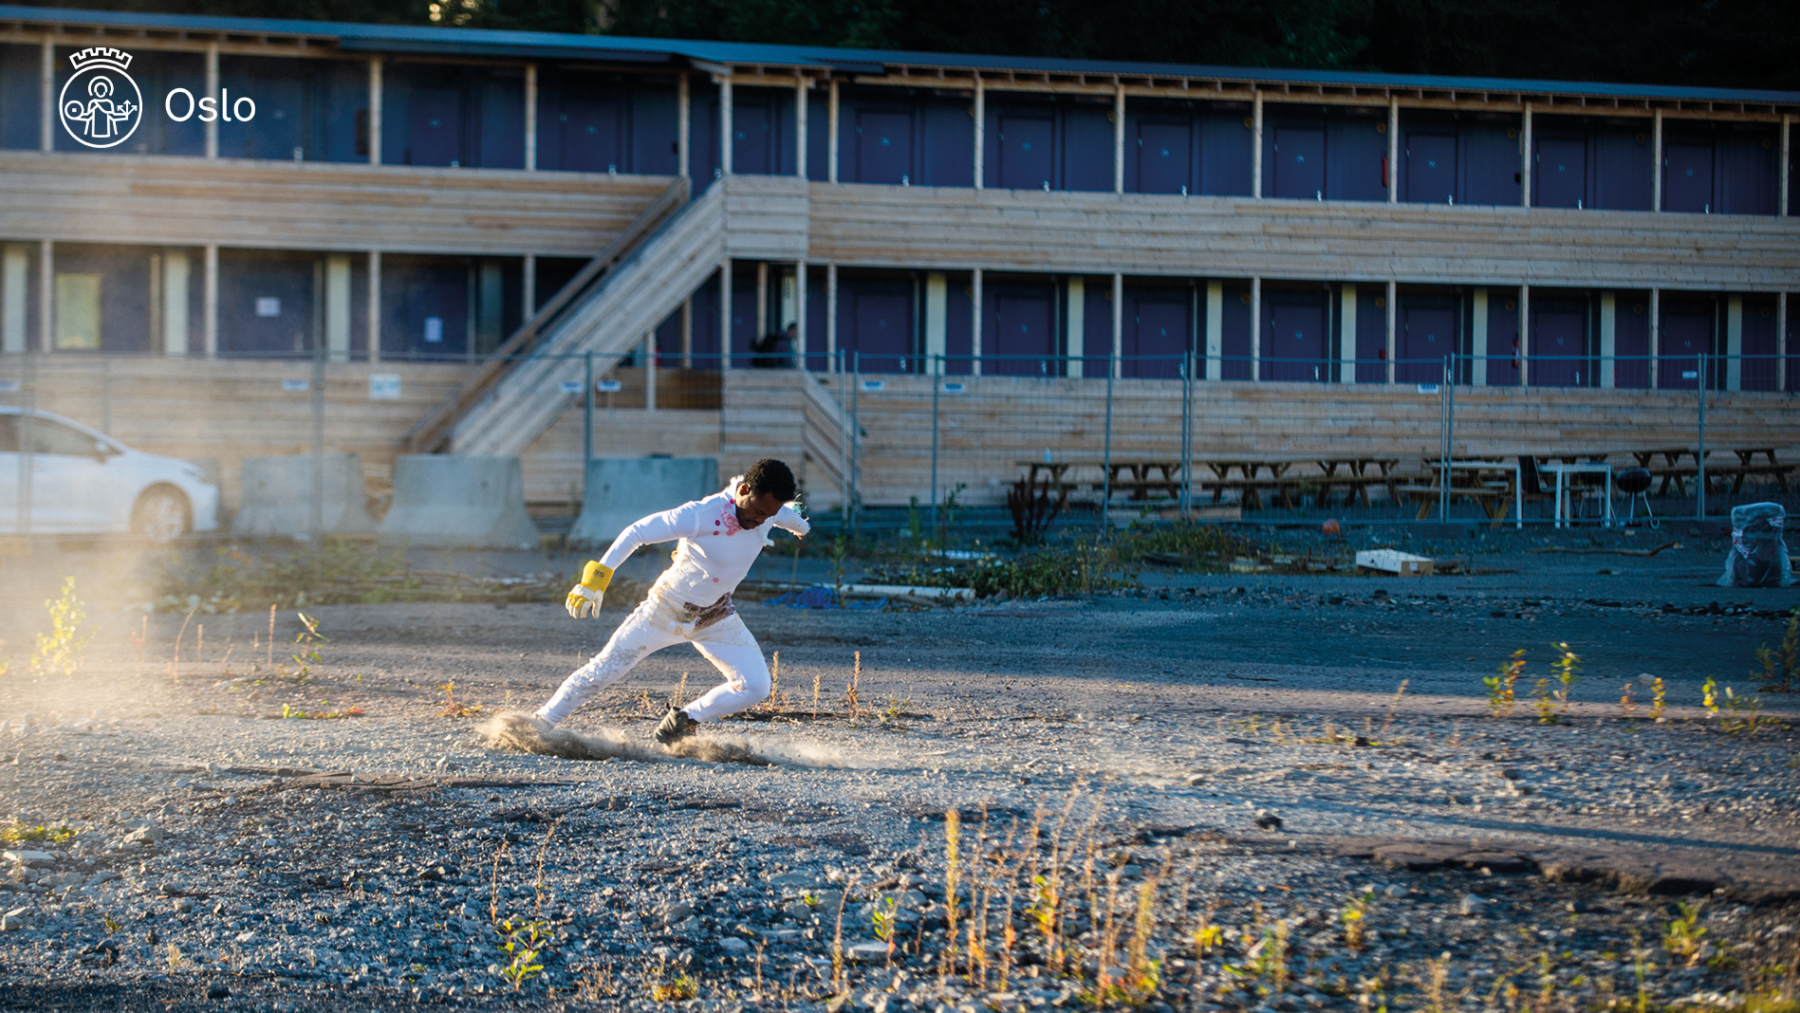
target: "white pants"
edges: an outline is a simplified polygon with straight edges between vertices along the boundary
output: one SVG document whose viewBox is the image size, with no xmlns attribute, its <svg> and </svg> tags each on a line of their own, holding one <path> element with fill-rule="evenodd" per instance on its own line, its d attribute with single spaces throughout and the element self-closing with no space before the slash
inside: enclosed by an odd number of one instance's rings
<svg viewBox="0 0 1800 1013">
<path fill-rule="evenodd" d="M 620 679 L 648 654 L 687 641 L 722 673 L 726 681 L 682 709 L 695 721 L 706 721 L 741 711 L 767 698 L 771 689 L 771 675 L 757 643 L 736 613 L 698 630 L 693 622 L 682 622 L 683 603 L 654 591 L 614 632 L 604 648 L 590 661 L 570 674 L 536 715 L 553 725 L 561 722 L 597 691 Z"/>
</svg>

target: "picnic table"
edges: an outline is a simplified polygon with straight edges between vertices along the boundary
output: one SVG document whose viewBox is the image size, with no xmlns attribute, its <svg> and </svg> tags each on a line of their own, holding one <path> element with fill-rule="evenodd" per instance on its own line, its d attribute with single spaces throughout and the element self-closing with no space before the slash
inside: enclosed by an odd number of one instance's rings
<svg viewBox="0 0 1800 1013">
<path fill-rule="evenodd" d="M 1198 462 L 1214 476 L 1199 483 L 1212 491 L 1214 503 L 1218 503 L 1226 490 L 1237 491 L 1246 509 L 1262 509 L 1262 492 L 1273 491 L 1285 508 L 1294 508 L 1293 495 L 1304 483 L 1319 487 L 1318 502 L 1323 504 L 1336 488 L 1345 490 L 1345 502 L 1359 498 L 1365 506 L 1369 505 L 1367 490 L 1370 485 L 1383 485 L 1394 498 L 1393 470 L 1400 460 L 1396 457 L 1353 455 L 1333 457 L 1312 455 L 1303 457 L 1205 458 Z M 1296 465 L 1312 464 L 1318 472 L 1295 472 Z"/>
<path fill-rule="evenodd" d="M 1709 485 L 1715 479 L 1733 477 L 1732 494 L 1740 491 L 1745 478 L 1754 475 L 1766 475 L 1774 478 L 1783 494 L 1789 491 L 1787 476 L 1796 469 L 1796 465 L 1779 463 L 1774 447 L 1754 447 L 1750 448 L 1735 448 L 1730 452 L 1738 459 L 1736 465 L 1713 462 L 1710 448 L 1705 454 Z M 1698 476 L 1700 458 L 1692 448 L 1635 449 L 1627 452 L 1656 479 L 1661 479 L 1658 495 L 1666 495 L 1671 484 L 1675 485 L 1678 495 L 1687 496 L 1686 479 Z"/>
<path fill-rule="evenodd" d="M 1424 458 L 1421 462 L 1424 474 L 1420 476 L 1425 482 L 1399 486 L 1397 491 L 1419 502 L 1418 520 L 1427 520 L 1445 497 L 1453 504 L 1458 498 L 1477 503 L 1494 526 L 1500 526 L 1511 506 L 1517 527 L 1522 527 L 1523 496 L 1520 481 L 1520 465 L 1515 461 L 1483 460 L 1449 460 L 1447 469 L 1441 459 Z"/>
<path fill-rule="evenodd" d="M 1117 459 L 1111 461 L 1074 459 L 1057 461 L 1019 460 L 1014 464 L 1027 469 L 1025 485 L 1028 490 L 1057 491 L 1065 501 L 1068 493 L 1085 487 L 1099 490 L 1125 491 L 1131 500 L 1147 500 L 1152 492 L 1162 492 L 1170 498 L 1179 498 L 1183 480 L 1181 460 L 1154 459 L 1150 460 Z M 1101 478 L 1076 481 L 1065 477 L 1073 469 L 1092 469 L 1101 472 Z"/>
</svg>

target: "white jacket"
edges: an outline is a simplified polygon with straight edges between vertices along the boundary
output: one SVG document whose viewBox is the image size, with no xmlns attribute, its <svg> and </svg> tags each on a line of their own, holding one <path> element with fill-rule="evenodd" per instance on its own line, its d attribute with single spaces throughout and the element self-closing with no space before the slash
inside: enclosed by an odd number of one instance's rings
<svg viewBox="0 0 1800 1013">
<path fill-rule="evenodd" d="M 615 571 L 639 546 L 679 539 L 671 564 L 652 588 L 694 605 L 711 605 L 734 590 L 747 574 L 764 547 L 770 543 L 770 529 L 777 526 L 802 537 L 810 531 L 810 524 L 788 503 L 756 529 L 744 529 L 739 525 L 731 487 L 719 493 L 639 520 L 623 530 L 599 561 Z"/>
</svg>

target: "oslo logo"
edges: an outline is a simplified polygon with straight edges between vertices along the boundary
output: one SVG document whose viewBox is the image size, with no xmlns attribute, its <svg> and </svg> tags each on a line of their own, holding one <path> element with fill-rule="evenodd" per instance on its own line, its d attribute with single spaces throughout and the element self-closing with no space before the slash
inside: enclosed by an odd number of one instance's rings
<svg viewBox="0 0 1800 1013">
<path fill-rule="evenodd" d="M 76 141 L 90 148 L 103 149 L 113 147 L 125 141 L 135 132 L 142 118 L 142 97 L 136 84 L 126 71 L 132 59 L 130 54 L 111 48 L 95 47 L 76 52 L 70 59 L 75 72 L 66 83 L 59 98 L 59 110 L 64 127 Z"/>
</svg>

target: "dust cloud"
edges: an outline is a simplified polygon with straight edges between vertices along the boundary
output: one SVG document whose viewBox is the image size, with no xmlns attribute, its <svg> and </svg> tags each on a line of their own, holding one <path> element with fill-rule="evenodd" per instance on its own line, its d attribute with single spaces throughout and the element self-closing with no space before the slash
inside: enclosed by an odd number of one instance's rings
<svg viewBox="0 0 1800 1013">
<path fill-rule="evenodd" d="M 578 760 L 620 759 L 646 763 L 685 759 L 718 764 L 731 763 L 802 768 L 862 769 L 886 766 L 874 757 L 852 757 L 826 745 L 718 732 L 712 728 L 666 747 L 650 741 L 631 738 L 622 730 L 605 726 L 587 733 L 551 727 L 531 715 L 514 712 L 500 712 L 477 729 L 491 747 Z"/>
</svg>

